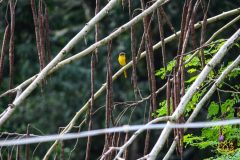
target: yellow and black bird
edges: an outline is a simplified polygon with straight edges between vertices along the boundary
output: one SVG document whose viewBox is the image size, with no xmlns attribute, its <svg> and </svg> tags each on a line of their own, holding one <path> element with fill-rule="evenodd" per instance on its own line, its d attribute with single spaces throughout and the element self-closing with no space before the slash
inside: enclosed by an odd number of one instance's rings
<svg viewBox="0 0 240 160">
<path fill-rule="evenodd" d="M 119 63 L 122 67 L 126 65 L 126 54 L 124 52 L 120 52 L 118 57 L 118 61 Z M 127 78 L 127 73 L 125 69 L 124 72 L 124 77 Z"/>
</svg>

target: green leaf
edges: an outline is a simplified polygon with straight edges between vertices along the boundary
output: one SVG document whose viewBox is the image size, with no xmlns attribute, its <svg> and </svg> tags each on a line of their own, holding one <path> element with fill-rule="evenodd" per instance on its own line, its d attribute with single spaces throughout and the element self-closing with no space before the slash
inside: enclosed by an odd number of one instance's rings
<svg viewBox="0 0 240 160">
<path fill-rule="evenodd" d="M 214 127 L 210 128 L 206 128 L 202 129 L 202 136 L 205 137 L 209 140 L 218 141 L 219 132 L 219 128 L 221 127 Z"/>
<path fill-rule="evenodd" d="M 159 104 L 161 108 L 156 111 L 157 113 L 158 118 L 159 117 L 167 115 L 167 109 L 166 100 L 162 102 L 159 103 L 161 104 Z"/>
<path fill-rule="evenodd" d="M 208 113 L 207 118 L 209 118 L 218 114 L 219 112 L 219 105 L 217 103 L 213 102 L 212 101 L 208 109 Z"/>
<path fill-rule="evenodd" d="M 175 59 L 173 60 L 169 62 L 168 61 L 167 68 L 167 72 L 165 70 L 164 68 L 160 68 L 160 69 L 156 71 L 155 75 L 161 78 L 162 79 L 164 79 L 165 78 L 168 71 L 169 72 L 171 72 L 173 68 L 174 68 L 176 64 L 176 60 Z"/>
<path fill-rule="evenodd" d="M 200 60 L 196 55 L 190 62 L 185 65 L 185 67 L 200 67 L 201 65 Z M 190 58 L 192 55 L 187 55 L 184 59 L 186 60 Z"/>
<path fill-rule="evenodd" d="M 223 114 L 227 112 L 230 112 L 233 107 L 233 106 L 235 103 L 235 99 L 228 99 L 223 103 L 221 105 L 221 113 Z"/>
<path fill-rule="evenodd" d="M 212 141 L 210 140 L 206 141 L 206 138 L 202 136 L 193 136 L 192 134 L 188 134 L 184 136 L 184 143 L 187 145 L 194 146 L 199 148 L 202 149 L 212 146 L 215 146 L 219 143 L 216 141 Z"/>
<path fill-rule="evenodd" d="M 229 79 L 234 78 L 235 78 L 240 75 L 240 67 L 236 67 L 238 68 L 233 69 L 231 73 L 228 75 Z"/>
<path fill-rule="evenodd" d="M 203 139 L 203 137 L 193 136 L 193 134 L 186 134 L 185 136 L 184 134 L 183 142 L 187 144 L 187 145 L 191 145 L 195 142 L 202 141 Z"/>
<path fill-rule="evenodd" d="M 187 79 L 186 83 L 191 83 L 195 81 L 198 76 L 192 76 L 188 81 Z"/>
<path fill-rule="evenodd" d="M 155 75 L 161 78 L 162 79 L 164 79 L 166 77 L 166 73 L 164 68 L 160 68 L 160 69 L 156 71 Z"/>
<path fill-rule="evenodd" d="M 186 71 L 189 73 L 193 73 L 197 71 L 197 69 L 193 68 L 189 69 Z"/>
</svg>

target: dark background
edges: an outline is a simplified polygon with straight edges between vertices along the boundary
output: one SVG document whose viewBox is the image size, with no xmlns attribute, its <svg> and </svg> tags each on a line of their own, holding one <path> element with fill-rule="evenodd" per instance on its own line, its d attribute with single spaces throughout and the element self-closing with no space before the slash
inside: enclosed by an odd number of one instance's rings
<svg viewBox="0 0 240 160">
<path fill-rule="evenodd" d="M 4 126 L 0 128 L 1 131 L 25 133 L 27 125 L 31 123 L 30 133 L 40 135 L 54 134 L 59 132 L 59 127 L 64 127 L 81 107 L 90 97 L 90 55 L 88 55 L 78 61 L 64 67 L 52 75 L 47 79 L 47 83 L 41 88 L 37 88 L 24 102 L 16 111 Z M 73 0 L 66 1 L 62 0 L 45 1 L 49 9 L 49 20 L 51 32 L 50 36 L 51 44 L 51 56 L 54 57 L 66 44 L 84 25 L 88 21 L 94 16 L 95 5 L 95 1 Z M 29 1 L 18 1 L 16 8 L 15 54 L 14 87 L 33 75 L 39 72 L 39 65 L 36 51 L 34 27 L 33 23 L 32 14 Z M 128 21 L 128 9 L 126 5 L 123 7 L 119 4 L 100 22 L 100 40 Z M 114 96 L 113 98 L 114 102 L 132 101 L 134 98 L 133 88 L 130 80 L 131 70 L 128 70 L 128 79 L 124 79 L 123 76 L 113 84 Z M 120 68 L 117 62 L 118 53 L 123 50 L 127 53 L 127 58 L 130 59 L 131 55 L 129 31 L 126 31 L 117 38 L 113 40 L 113 74 Z M 177 32 L 180 29 L 183 1 L 173 0 L 163 6 Z M 106 63 L 107 47 L 105 46 L 99 48 L 99 60 L 96 67 L 95 89 L 99 89 L 106 79 Z M 208 18 L 240 6 L 240 1 L 233 0 L 215 1 L 211 1 Z M 138 85 L 144 97 L 148 95 L 149 93 L 145 60 L 141 60 L 137 68 L 138 80 Z M 104 110 L 105 96 L 103 95 L 95 101 L 95 109 L 102 107 L 94 116 L 93 125 L 93 129 L 104 128 Z M 130 124 L 140 124 L 144 123 L 144 116 L 147 115 L 145 110 L 149 105 L 148 101 L 137 106 L 132 117 Z M 144 133 L 131 145 L 130 154 L 131 159 L 142 156 L 144 143 Z M 91 151 L 92 159 L 95 159 L 101 155 L 104 141 L 104 136 L 98 136 L 93 138 L 93 143 Z M 91 31 L 84 41 L 79 42 L 67 56 L 73 55 L 81 51 L 94 42 L 94 31 Z M 208 151 L 199 151 L 193 148 L 186 149 L 184 159 L 202 159 L 210 156 Z M 85 155 L 86 139 L 80 139 L 76 149 L 71 155 L 71 159 L 83 159 Z M 6 24 L 4 20 L 6 9 L 6 0 L 0 4 L 0 42 L 2 43 L 4 28 Z M 166 45 L 167 59 L 169 61 L 176 56 L 177 44 L 176 40 Z M 213 32 L 232 19 L 232 17 L 207 26 L 207 40 Z M 34 159 L 41 159 L 46 152 L 51 143 L 45 143 L 39 145 L 33 155 Z M 4 80 L 0 87 L 1 93 L 8 89 L 8 62 L 5 60 Z M 159 41 L 159 36 L 157 22 L 155 17 L 152 27 L 153 38 L 154 44 Z M 220 35 L 218 38 L 227 38 L 234 33 L 239 26 L 239 22 L 235 25 Z M 162 67 L 162 63 L 161 50 L 155 50 L 155 69 Z M 65 141 L 65 157 L 68 158 L 70 152 L 73 148 L 76 140 Z M 142 23 L 138 23 L 136 28 L 137 40 L 138 46 L 141 39 L 141 35 L 143 31 Z M 128 123 L 132 108 L 124 114 L 119 125 Z M 2 98 L 0 101 L 0 111 L 4 110 L 8 103 L 9 98 Z M 151 145 L 153 145 L 157 139 L 160 131 L 152 131 Z M 116 105 L 114 116 L 117 116 L 124 108 L 124 104 Z M 166 37 L 172 34 L 168 26 L 166 24 L 164 30 Z M 157 87 L 161 87 L 165 82 L 157 77 Z M 195 21 L 202 20 L 202 12 L 200 9 Z M 140 9 L 140 3 L 137 1 L 133 1 L 134 8 Z M 164 92 L 158 96 L 158 103 L 165 96 Z M 36 145 L 31 145 L 31 155 L 36 147 Z M 3 154 L 7 152 L 11 147 L 2 149 Z M 108 1 L 100 1 L 102 8 Z M 78 124 L 82 121 L 83 116 L 77 123 Z M 87 130 L 86 125 L 84 125 L 83 130 Z M 72 131 L 76 132 L 79 130 L 75 129 Z M 196 35 L 200 35 L 198 30 Z M 58 153 L 57 149 L 54 154 Z M 136 11 L 137 15 L 140 12 Z"/>
</svg>

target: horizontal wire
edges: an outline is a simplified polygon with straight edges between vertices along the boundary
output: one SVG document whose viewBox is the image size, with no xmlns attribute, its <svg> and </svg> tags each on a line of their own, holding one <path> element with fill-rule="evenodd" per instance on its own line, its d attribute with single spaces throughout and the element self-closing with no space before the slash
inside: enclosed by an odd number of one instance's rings
<svg viewBox="0 0 240 160">
<path fill-rule="evenodd" d="M 217 126 L 233 125 L 240 124 L 240 119 L 232 119 L 232 120 L 212 121 L 200 122 L 188 123 L 180 124 L 169 122 L 168 121 L 169 125 L 166 124 L 168 123 L 159 124 L 139 125 L 126 125 L 119 127 L 117 127 L 102 129 L 87 131 L 85 131 L 77 133 L 68 133 L 60 135 L 58 134 L 41 136 L 24 138 L 20 139 L 11 139 L 9 140 L 5 139 L 0 141 L 0 146 L 10 146 L 21 145 L 37 143 L 48 142 L 58 140 L 67 140 L 80 138 L 84 138 L 90 136 L 95 136 L 102 135 L 106 133 L 122 132 L 126 132 L 135 131 L 140 129 L 149 130 L 149 129 L 153 130 L 158 129 L 162 129 L 166 127 L 171 128 L 207 128 Z"/>
</svg>

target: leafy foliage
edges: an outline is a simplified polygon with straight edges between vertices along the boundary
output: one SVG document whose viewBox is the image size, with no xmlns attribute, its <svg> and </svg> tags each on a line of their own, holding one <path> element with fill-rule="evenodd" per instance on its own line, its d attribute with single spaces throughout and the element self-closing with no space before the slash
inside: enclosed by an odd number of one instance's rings
<svg viewBox="0 0 240 160">
<path fill-rule="evenodd" d="M 65 67 L 46 80 L 46 84 L 42 88 L 35 91 L 17 110 L 14 115 L 5 125 L 0 128 L 1 133 L 5 131 L 20 133 L 26 133 L 27 124 L 31 124 L 30 131 L 31 134 L 42 135 L 60 132 L 58 127 L 64 127 L 90 96 L 90 57 L 86 56 L 81 60 Z M 72 0 L 68 1 L 59 0 L 45 1 L 49 10 L 50 35 L 52 59 L 68 42 L 94 15 L 95 5 L 95 1 L 86 1 Z M 29 1 L 18 1 L 16 7 L 16 24 L 15 41 L 16 61 L 14 86 L 16 86 L 35 74 L 39 72 L 39 67 L 36 49 L 36 43 L 34 31 L 34 26 Z M 127 6 L 121 6 L 120 0 L 115 9 L 109 12 L 109 16 L 105 18 L 99 23 L 100 27 L 100 40 L 129 20 Z M 134 99 L 130 79 L 120 79 L 114 85 L 114 102 L 125 101 Z M 81 143 L 75 144 L 76 140 L 68 141 L 64 144 L 64 159 L 82 159 L 85 155 L 86 144 L 84 139 L 81 139 Z M 99 48 L 99 60 L 96 66 L 95 90 L 99 89 L 106 80 L 106 58 L 106 46 Z M 120 50 L 125 50 L 129 61 L 130 59 L 131 46 L 129 32 L 125 32 L 113 40 L 113 61 L 115 62 L 117 54 Z M 185 2 L 181 1 L 173 1 L 167 4 L 166 10 L 169 18 L 173 23 L 173 27 L 180 28 L 181 13 L 181 6 Z M 138 85 L 143 96 L 149 95 L 148 90 L 146 68 L 143 61 L 139 61 L 137 68 L 138 72 Z M 186 89 L 189 87 L 200 71 L 199 58 L 195 56 L 191 63 L 186 64 L 187 77 L 194 77 L 193 79 L 187 78 Z M 105 101 L 104 97 L 96 101 L 96 110 L 97 114 L 94 114 L 94 128 L 102 128 L 104 125 L 104 114 L 101 106 Z M 122 115 L 125 122 L 129 122 L 130 115 L 132 123 L 142 123 L 145 115 L 143 117 L 143 108 L 138 103 L 134 113 Z M 212 5 L 211 14 L 214 15 L 218 14 L 219 8 L 223 10 L 228 10 L 239 6 L 236 1 L 217 1 L 216 5 Z M 94 42 L 94 31 L 91 31 L 84 41 L 78 42 L 77 46 L 72 49 L 68 56 L 75 54 L 83 50 Z M 31 145 L 32 159 L 41 159 L 49 147 L 51 143 L 44 143 L 36 145 Z M 200 90 L 196 93 L 186 109 L 186 117 L 193 110 L 199 100 L 207 90 L 203 85 Z M 97 137 L 94 141 L 91 153 L 93 159 L 97 159 L 103 153 L 98 149 L 103 147 L 102 141 L 104 137 Z M 0 33 L 3 33 L 6 23 L 5 19 L 8 1 L 1 1 L 0 10 Z M 175 65 L 176 61 L 170 61 L 166 72 L 163 68 L 155 72 L 162 79 L 166 79 L 166 75 L 171 72 Z M 1 93 L 8 90 L 8 70 L 7 62 L 5 62 L 6 69 L 4 73 L 5 78 L 0 88 Z M 9 159 L 9 152 L 15 153 L 15 147 L 3 147 L 0 152 L 3 153 L 3 159 Z M 173 42 L 167 50 L 168 54 L 166 59 L 173 57 L 178 44 Z M 213 46 L 206 48 L 210 51 L 204 50 L 206 56 L 211 57 L 220 45 L 210 44 Z M 166 101 L 161 101 L 158 116 L 166 115 Z M 60 152 L 62 152 L 60 144 L 56 146 L 54 153 L 50 159 L 59 159 Z M 142 32 L 142 24 L 140 23 L 135 25 L 139 45 L 141 38 Z M 1 113 L 9 103 L 9 98 L 1 98 L 0 106 Z M 233 80 L 239 76 L 239 68 L 232 72 L 233 75 L 229 77 L 229 80 Z M 154 42 L 158 41 L 158 33 L 155 25 L 152 31 L 154 36 Z M 134 8 L 140 8 L 139 1 L 133 1 Z M 118 63 L 113 63 L 113 68 L 114 72 L 119 68 Z M 227 138 L 235 137 L 238 132 L 232 132 Z M 165 26 L 164 28 L 166 35 L 172 34 Z M 103 8 L 107 1 L 101 1 L 100 8 Z M 20 150 L 22 155 L 24 155 L 24 145 Z M 240 86 L 232 84 L 235 88 L 239 90 Z M 117 106 L 115 112 L 123 109 Z M 211 72 L 211 80 L 216 74 Z M 155 67 L 158 67 L 162 64 L 157 62 Z M 81 123 L 82 118 L 78 120 L 77 124 Z M 231 31 L 231 29 L 226 33 L 227 37 Z M 15 154 L 11 159 L 17 159 Z M 235 92 L 231 96 L 238 96 Z M 138 10 L 134 15 L 140 14 Z M 218 22 L 213 25 L 218 27 Z M 139 147 L 144 143 L 139 142 Z M 21 155 L 21 159 L 27 159 Z M 211 27 L 207 30 L 212 32 Z M 78 128 L 72 131 L 77 132 Z M 83 131 L 87 128 L 83 126 Z M 2 45 L 2 36 L 0 41 Z M 219 106 L 222 104 L 216 102 Z M 199 139 L 196 143 L 201 142 Z"/>
<path fill-rule="evenodd" d="M 218 114 L 219 110 L 219 105 L 217 103 L 213 102 L 212 101 L 208 109 L 208 118 L 213 117 L 211 116 L 216 116 Z"/>
<path fill-rule="evenodd" d="M 159 103 L 161 104 L 159 104 L 161 108 L 157 110 L 157 116 L 159 117 L 168 115 L 167 114 L 167 107 L 166 100 L 163 101 Z"/>
<path fill-rule="evenodd" d="M 167 73 L 171 72 L 175 66 L 176 64 L 176 60 L 175 59 L 171 61 L 170 61 L 167 66 L 167 67 L 166 71 L 164 68 L 160 68 L 160 69 L 156 71 L 155 75 L 160 77 L 161 79 L 165 79 L 167 75 Z"/>
<path fill-rule="evenodd" d="M 193 146 L 198 148 L 202 150 L 205 149 L 210 148 L 212 152 L 216 154 L 216 156 L 208 159 L 218 159 L 220 160 L 228 158 L 229 159 L 233 159 L 239 154 L 240 138 L 240 130 L 238 126 L 225 126 L 221 127 L 203 128 L 200 135 L 196 135 L 191 133 L 184 135 L 184 141 L 185 147 Z M 207 114 L 206 118 L 210 120 L 230 119 L 234 118 L 234 108 L 235 104 L 239 101 L 239 95 L 233 92 L 227 93 L 223 92 L 222 94 L 220 89 L 217 95 L 215 95 L 207 106 Z M 209 84 L 213 83 L 215 78 L 219 76 L 232 62 L 223 63 L 215 68 L 208 76 L 208 80 L 204 82 L 198 90 L 193 96 L 190 102 L 186 105 L 185 116 L 188 116 L 195 107 L 199 101 L 209 89 Z M 186 90 L 195 81 L 201 70 L 201 65 L 199 57 L 195 56 L 189 63 L 185 64 L 186 74 L 185 85 L 186 83 Z M 218 51 L 225 41 L 224 39 L 220 39 L 213 42 L 208 46 L 204 50 L 204 54 L 207 62 L 209 62 L 214 54 Z M 167 111 L 166 100 L 159 103 L 159 108 L 157 111 L 157 116 L 162 116 L 166 115 Z M 228 76 L 227 80 L 234 84 L 232 81 L 235 81 L 239 77 L 240 71 L 239 67 L 233 70 Z M 163 67 L 156 71 L 156 75 L 162 79 L 166 79 L 166 72 Z M 174 60 L 169 62 L 167 68 L 167 72 L 171 72 L 175 65 L 176 61 Z M 229 88 L 226 81 L 218 86 L 219 89 Z M 237 84 L 232 87 L 230 85 L 230 89 L 240 89 L 240 85 Z M 189 54 L 184 57 L 184 60 L 187 60 L 193 55 Z M 223 141 L 220 141 L 220 136 L 223 136 Z M 234 45 L 238 47 L 239 49 L 239 45 Z"/>
<path fill-rule="evenodd" d="M 211 146 L 212 147 L 216 146 L 218 143 L 215 141 L 209 141 L 211 140 L 206 141 L 206 137 L 198 136 L 193 136 L 192 134 L 188 134 L 184 136 L 184 142 L 186 145 L 186 146 L 188 145 L 197 147 L 201 149 L 204 149 Z"/>
</svg>

